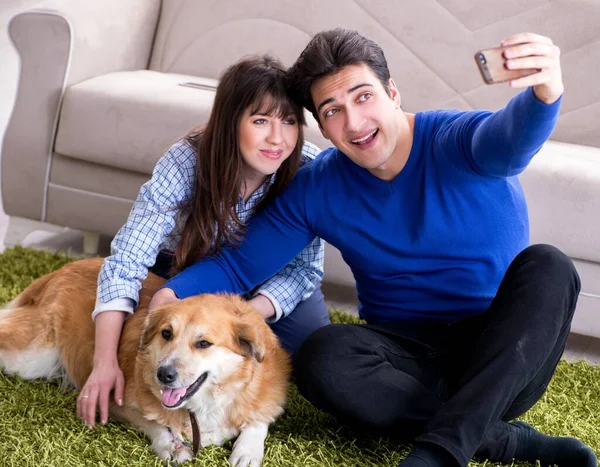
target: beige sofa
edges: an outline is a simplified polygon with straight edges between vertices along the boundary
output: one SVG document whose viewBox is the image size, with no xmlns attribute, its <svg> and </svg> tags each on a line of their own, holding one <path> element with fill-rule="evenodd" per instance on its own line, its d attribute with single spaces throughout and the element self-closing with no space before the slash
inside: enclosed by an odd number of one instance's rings
<svg viewBox="0 0 600 467">
<path fill-rule="evenodd" d="M 410 111 L 438 108 L 501 108 L 513 93 L 507 86 L 484 86 L 471 56 L 477 49 L 496 45 L 506 34 L 531 29 L 552 36 L 562 49 L 566 89 L 562 116 L 553 137 L 522 176 L 531 214 L 532 241 L 555 244 L 574 259 L 583 279 L 583 289 L 573 328 L 577 333 L 600 336 L 600 231 L 595 222 L 600 208 L 600 121 L 600 88 L 589 79 L 600 69 L 600 44 L 595 31 L 600 20 L 600 7 L 587 1 L 528 2 L 506 1 L 480 7 L 477 1 L 390 2 L 386 0 L 270 0 L 235 2 L 216 0 L 107 0 L 100 2 L 58 0 L 47 3 L 57 9 L 26 12 L 12 19 L 9 32 L 22 61 L 17 99 L 2 147 L 2 199 L 8 215 L 86 231 L 93 240 L 95 234 L 113 235 L 123 222 L 140 185 L 147 180 L 156 161 L 170 144 L 207 118 L 219 72 L 245 54 L 271 52 L 290 65 L 315 31 L 341 26 L 357 29 L 381 44 L 386 52 L 392 75 L 402 93 L 403 107 Z M 327 248 L 325 281 L 351 294 L 352 276 L 337 251 Z M 307 138 L 323 147 L 328 146 L 311 120 Z M 209 87 L 203 90 L 185 83 L 198 83 Z"/>
</svg>

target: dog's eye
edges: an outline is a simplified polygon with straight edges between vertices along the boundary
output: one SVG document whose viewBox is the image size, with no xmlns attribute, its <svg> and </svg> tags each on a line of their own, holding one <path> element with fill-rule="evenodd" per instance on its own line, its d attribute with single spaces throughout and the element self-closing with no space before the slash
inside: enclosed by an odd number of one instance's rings
<svg viewBox="0 0 600 467">
<path fill-rule="evenodd" d="M 164 339 L 168 341 L 172 338 L 172 331 L 169 329 L 166 329 L 162 330 L 161 334 Z"/>
<path fill-rule="evenodd" d="M 211 342 L 205 340 L 201 340 L 196 343 L 196 348 L 203 349 L 205 349 L 213 345 Z"/>
</svg>

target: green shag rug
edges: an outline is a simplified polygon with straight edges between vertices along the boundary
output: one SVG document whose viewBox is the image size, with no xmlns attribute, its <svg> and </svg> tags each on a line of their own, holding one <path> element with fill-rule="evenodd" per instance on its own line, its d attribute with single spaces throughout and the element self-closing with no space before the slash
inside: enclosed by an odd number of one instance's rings
<svg viewBox="0 0 600 467">
<path fill-rule="evenodd" d="M 149 448 L 147 440 L 130 427 L 113 422 L 89 431 L 75 415 L 76 395 L 72 390 L 63 394 L 57 384 L 42 381 L 28 382 L 0 375 L 0 466 L 129 466 L 161 466 L 160 462 Z M 270 428 L 263 465 L 267 467 L 312 466 L 350 467 L 367 466 L 396 466 L 408 453 L 410 446 L 400 445 L 392 440 L 375 437 L 365 437 L 342 427 L 332 418 L 314 408 L 292 386 L 285 414 Z M 600 367 L 581 362 L 573 364 L 561 362 L 547 393 L 523 419 L 548 434 L 576 436 L 589 445 L 600 455 Z M 68 256 L 15 247 L 0 254 L 0 304 L 9 301 L 28 285 L 33 279 L 58 268 L 71 260 Z M 203 450 L 189 466 L 226 466 L 231 447 L 231 443 L 223 447 L 211 447 Z M 355 318 L 335 310 L 332 314 L 334 321 L 351 323 Z M 490 462 L 472 462 L 469 466 L 492 467 Z M 513 466 L 525 466 L 530 464 L 516 463 Z"/>
</svg>

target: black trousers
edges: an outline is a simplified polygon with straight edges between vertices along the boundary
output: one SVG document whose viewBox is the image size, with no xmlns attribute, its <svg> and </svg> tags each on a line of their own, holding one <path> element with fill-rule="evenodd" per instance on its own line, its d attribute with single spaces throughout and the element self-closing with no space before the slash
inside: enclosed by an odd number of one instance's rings
<svg viewBox="0 0 600 467">
<path fill-rule="evenodd" d="M 579 277 L 570 259 L 554 247 L 536 244 L 522 251 L 510 265 L 490 307 L 480 315 L 453 323 L 389 323 L 374 325 L 332 325 L 319 329 L 306 340 L 297 355 L 296 378 L 300 392 L 317 407 L 334 415 L 341 421 L 362 428 L 383 430 L 419 442 L 433 443 L 446 449 L 457 461 L 456 465 L 465 466 L 473 456 L 506 463 L 510 462 L 515 452 L 516 436 L 507 422 L 529 410 L 543 394 L 563 353 L 580 288 Z"/>
</svg>

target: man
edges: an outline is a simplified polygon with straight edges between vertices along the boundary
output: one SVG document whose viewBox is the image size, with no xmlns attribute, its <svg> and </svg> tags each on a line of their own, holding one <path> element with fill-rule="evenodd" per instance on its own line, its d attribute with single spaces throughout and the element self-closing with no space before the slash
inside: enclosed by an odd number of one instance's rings
<svg viewBox="0 0 600 467">
<path fill-rule="evenodd" d="M 558 49 L 548 38 L 529 33 L 510 36 L 501 45 L 518 45 L 505 52 L 506 66 L 511 69 L 537 68 L 540 72 L 511 82 L 510 86 L 526 88 L 498 112 L 431 111 L 414 114 L 402 111 L 401 100 L 380 46 L 352 31 L 337 29 L 316 34 L 289 72 L 290 89 L 295 99 L 313 113 L 324 135 L 335 145 L 299 171 L 295 180 L 273 205 L 254 219 L 241 246 L 200 262 L 174 278 L 154 297 L 152 306 L 198 293 L 224 291 L 243 293 L 276 272 L 317 235 L 338 248 L 355 275 L 361 315 L 368 325 L 330 325 L 314 333 L 303 345 L 295 361 L 297 383 L 304 397 L 349 424 L 392 431 L 416 439 L 413 450 L 400 466 L 466 466 L 473 455 L 509 464 L 513 459 L 570 467 L 590 467 L 598 465 L 593 451 L 577 439 L 547 437 L 523 422 L 508 422 L 528 410 L 542 395 L 563 352 L 580 287 L 579 278 L 568 257 L 547 244 L 528 247 L 528 220 L 524 195 L 516 178 L 550 135 L 557 121 L 563 88 Z"/>
</svg>

